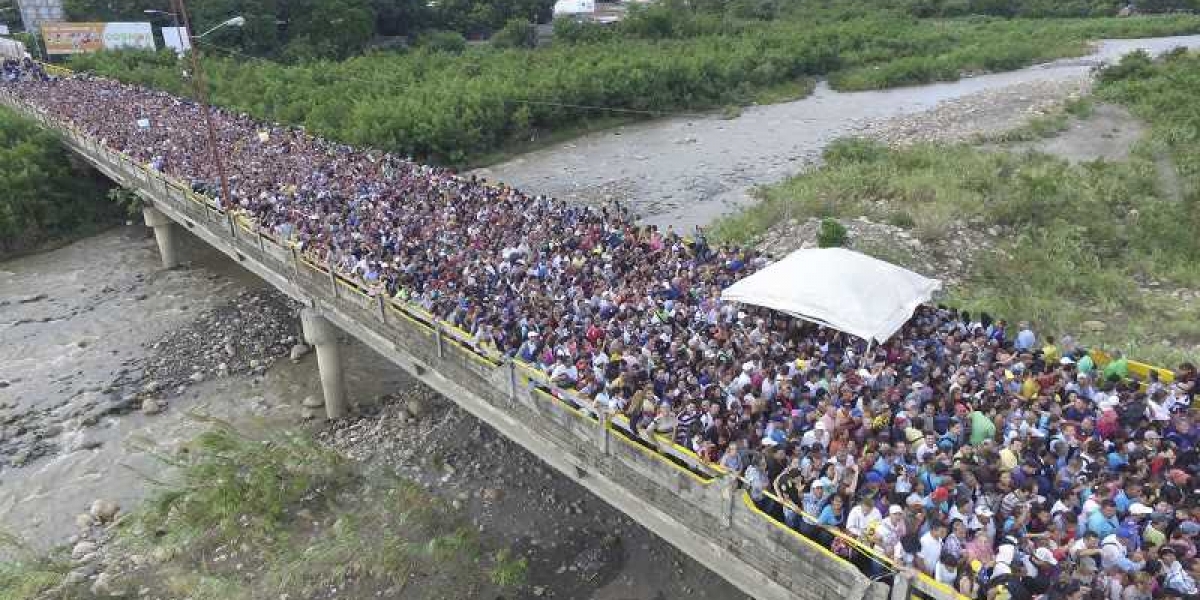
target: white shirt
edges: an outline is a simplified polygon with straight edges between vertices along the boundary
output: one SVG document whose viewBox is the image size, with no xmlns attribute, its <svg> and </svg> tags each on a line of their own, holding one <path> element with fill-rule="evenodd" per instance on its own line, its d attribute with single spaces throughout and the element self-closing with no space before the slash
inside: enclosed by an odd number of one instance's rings
<svg viewBox="0 0 1200 600">
<path fill-rule="evenodd" d="M 934 537 L 932 532 L 928 532 L 921 537 L 920 542 L 921 547 L 920 552 L 920 556 L 924 564 L 924 571 L 930 574 L 933 574 L 934 569 L 938 562 L 942 551 L 942 541 Z"/>
<path fill-rule="evenodd" d="M 868 511 L 864 511 L 861 504 L 854 506 L 850 511 L 846 523 L 846 529 L 853 535 L 857 537 L 862 535 L 864 531 L 870 528 L 872 524 L 882 520 L 882 516 L 879 510 L 873 506 Z"/>
</svg>

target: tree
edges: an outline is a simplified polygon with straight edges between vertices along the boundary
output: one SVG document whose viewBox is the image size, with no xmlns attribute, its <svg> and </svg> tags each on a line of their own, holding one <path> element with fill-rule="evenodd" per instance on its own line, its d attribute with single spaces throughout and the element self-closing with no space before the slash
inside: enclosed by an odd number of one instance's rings
<svg viewBox="0 0 1200 600">
<path fill-rule="evenodd" d="M 106 185 L 93 174 L 82 176 L 71 164 L 67 152 L 56 136 L 6 109 L 0 109 L 0 191 L 0 254 L 29 249 L 51 238 L 68 235 L 81 229 L 111 220 L 121 213 L 116 206 L 103 200 Z"/>
<path fill-rule="evenodd" d="M 532 48 L 536 46 L 537 40 L 537 31 L 533 24 L 519 18 L 513 18 L 490 39 L 492 45 L 499 48 Z"/>
<path fill-rule="evenodd" d="M 369 0 L 301 0 L 287 3 L 288 32 L 290 39 L 285 49 L 285 56 L 296 59 L 325 59 L 340 60 L 361 52 L 372 39 L 375 25 L 375 16 Z"/>
</svg>

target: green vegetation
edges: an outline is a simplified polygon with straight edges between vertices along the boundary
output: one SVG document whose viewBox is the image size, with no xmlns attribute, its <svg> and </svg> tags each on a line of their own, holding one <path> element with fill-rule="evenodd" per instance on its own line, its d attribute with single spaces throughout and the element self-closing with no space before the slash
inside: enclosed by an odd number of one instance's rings
<svg viewBox="0 0 1200 600">
<path fill-rule="evenodd" d="M 172 594 L 212 587 L 212 597 L 225 599 L 275 597 L 284 592 L 300 597 L 311 597 L 332 586 L 352 597 L 372 597 L 378 589 L 407 585 L 410 579 L 421 579 L 456 591 L 453 595 L 471 598 L 490 583 L 475 529 L 417 485 L 382 473 L 369 473 L 332 451 L 318 447 L 307 434 L 250 434 L 212 420 L 213 430 L 196 438 L 182 458 L 163 458 L 180 472 L 179 481 L 170 483 L 123 529 L 118 543 L 133 549 L 154 549 L 175 558 L 149 572 L 131 575 L 142 586 L 158 581 L 169 581 Z M 240 547 L 238 561 L 261 566 L 253 574 L 243 573 L 213 556 Z"/>
<path fill-rule="evenodd" d="M 403 153 L 432 161 L 461 165 L 516 140 L 524 140 L 605 115 L 649 117 L 681 110 L 705 109 L 756 102 L 764 92 L 827 75 L 840 89 L 865 89 L 957 78 L 964 72 L 1013 68 L 1036 61 L 1085 52 L 1086 40 L 1104 36 L 1143 36 L 1200 31 L 1200 16 L 1127 19 L 1033 20 L 968 19 L 948 21 L 922 20 L 879 12 L 847 21 L 821 17 L 812 22 L 796 19 L 743 21 L 679 10 L 673 21 L 647 10 L 589 41 L 533 50 L 475 47 L 449 52 L 437 51 L 453 45 L 444 33 L 426 37 L 431 43 L 403 54 L 378 53 L 337 63 L 311 62 L 289 66 L 235 56 L 214 56 L 206 64 L 214 102 L 266 120 L 300 125 L 329 138 Z M 75 57 L 72 67 L 185 94 L 175 57 L 165 54 L 109 53 Z"/>
<path fill-rule="evenodd" d="M 56 557 L 41 556 L 30 550 L 23 541 L 13 536 L 0 532 L 0 555 L 9 557 L 0 561 L 0 600 L 23 600 L 35 598 L 39 593 L 57 584 L 69 570 L 69 563 Z"/>
<path fill-rule="evenodd" d="M 528 574 L 528 560 L 523 557 L 517 558 L 507 549 L 500 549 L 494 556 L 494 566 L 489 573 L 492 583 L 500 587 L 512 588 L 524 585 Z"/>
<path fill-rule="evenodd" d="M 29 250 L 52 241 L 95 230 L 120 216 L 120 210 L 104 198 L 109 185 L 85 167 L 72 164 L 68 152 L 55 135 L 5 108 L 0 108 L 0 191 L 0 257 Z"/>
<path fill-rule="evenodd" d="M 842 247 L 847 245 L 849 241 L 847 229 L 839 222 L 835 219 L 831 218 L 826 218 L 821 221 L 817 239 L 818 247 L 823 248 L 838 247 Z"/>
<path fill-rule="evenodd" d="M 437 591 L 437 597 L 480 597 L 524 584 L 528 562 L 503 548 L 487 554 L 473 527 L 417 485 L 386 474 L 368 472 L 335 452 L 317 446 L 307 433 L 252 433 L 212 419 L 202 419 L 213 427 L 175 455 L 160 457 L 171 468 L 159 494 L 117 524 L 117 534 L 106 552 L 147 557 L 143 565 L 118 576 L 113 589 L 150 589 L 154 596 L 220 600 L 324 597 L 332 587 L 343 597 L 368 598 L 390 589 L 391 596 L 411 584 Z M 61 582 L 69 566 L 27 553 L 21 561 L 0 562 L 0 600 L 26 600 Z M 85 592 L 67 587 L 65 597 L 88 597 Z"/>
<path fill-rule="evenodd" d="M 517 18 L 511 20 L 490 39 L 491 46 L 498 48 L 532 48 L 536 46 L 537 40 L 537 34 L 535 26 L 526 20 Z"/>
<path fill-rule="evenodd" d="M 1047 114 L 1033 117 L 1025 124 L 1019 127 L 993 135 L 981 136 L 978 141 L 983 142 L 1006 143 L 1032 141 L 1056 136 L 1065 131 L 1069 126 L 1071 119 L 1085 119 L 1093 114 L 1094 108 L 1093 100 L 1086 98 L 1078 98 L 1067 102 L 1059 109 Z"/>
<path fill-rule="evenodd" d="M 1183 184 L 1182 197 L 1191 220 L 1192 232 L 1200 231 L 1200 105 L 1196 102 L 1200 94 L 1200 54 L 1175 51 L 1158 63 L 1154 63 L 1143 53 L 1130 55 L 1120 63 L 1102 72 L 1099 97 L 1128 105 L 1133 113 L 1151 124 L 1150 144 L 1145 153 L 1152 155 L 1162 151 L 1169 156 Z"/>
<path fill-rule="evenodd" d="M 825 167 L 762 191 L 763 202 L 717 224 L 713 234 L 727 242 L 748 242 L 788 216 L 854 218 L 859 216 L 906 227 L 925 243 L 945 242 L 955 223 L 969 223 L 975 231 L 998 227 L 997 246 L 977 257 L 975 271 L 949 294 L 954 305 L 1013 318 L 1034 319 L 1045 332 L 1081 331 L 1083 321 L 1100 320 L 1108 325 L 1102 334 L 1084 335 L 1091 342 L 1130 345 L 1141 359 L 1170 363 L 1179 355 L 1160 342 L 1191 345 L 1200 342 L 1200 307 L 1180 301 L 1169 293 L 1179 288 L 1199 289 L 1200 232 L 1200 113 L 1192 101 L 1200 92 L 1200 57 L 1178 53 L 1159 64 L 1137 55 L 1103 73 L 1099 96 L 1127 103 L 1153 126 L 1152 138 L 1126 163 L 1093 162 L 1075 165 L 1049 155 L 985 152 L 966 145 L 949 146 L 928 144 L 896 149 L 857 139 L 838 141 L 825 151 Z M 1163 191 L 1152 153 L 1164 147 L 1177 166 L 1185 191 L 1183 202 L 1170 199 Z M 861 248 L 880 257 L 907 265 L 912 257 L 888 249 Z M 1164 292 L 1147 292 L 1140 287 L 1152 281 Z M 1084 115 L 1091 105 L 1081 104 L 1070 109 Z"/>
</svg>

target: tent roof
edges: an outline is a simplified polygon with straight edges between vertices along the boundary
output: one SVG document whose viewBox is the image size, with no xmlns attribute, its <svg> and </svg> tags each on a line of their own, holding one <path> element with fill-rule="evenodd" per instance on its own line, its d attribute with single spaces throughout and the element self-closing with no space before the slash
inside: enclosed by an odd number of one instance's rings
<svg viewBox="0 0 1200 600">
<path fill-rule="evenodd" d="M 754 274 L 735 283 L 722 293 L 723 300 L 765 307 L 845 332 L 867 340 L 886 341 L 900 329 L 920 304 L 927 302 L 941 285 L 941 280 L 928 278 L 898 266 L 843 248 L 800 249 Z"/>
</svg>

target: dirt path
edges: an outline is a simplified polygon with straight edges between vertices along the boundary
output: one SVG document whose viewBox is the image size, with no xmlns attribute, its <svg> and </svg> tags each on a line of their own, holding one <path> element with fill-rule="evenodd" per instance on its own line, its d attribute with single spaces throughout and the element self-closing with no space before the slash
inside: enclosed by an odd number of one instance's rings
<svg viewBox="0 0 1200 600">
<path fill-rule="evenodd" d="M 1157 53 L 1178 46 L 1200 47 L 1200 35 L 1171 38 L 1104 41 L 1090 57 L 1059 61 L 1011 72 L 969 78 L 956 82 L 870 92 L 838 93 L 821 84 L 811 97 L 795 102 L 749 108 L 738 118 L 673 118 L 617 128 L 521 156 L 477 173 L 531 190 L 583 203 L 614 199 L 626 202 L 648 222 L 684 230 L 707 223 L 753 200 L 749 192 L 754 186 L 776 182 L 815 163 L 826 144 L 839 137 L 855 134 L 876 123 L 932 110 L 943 102 L 1020 85 L 1085 80 L 1094 66 L 1140 48 Z M 1070 85 L 1062 85 L 1063 93 L 1070 93 Z"/>
</svg>

